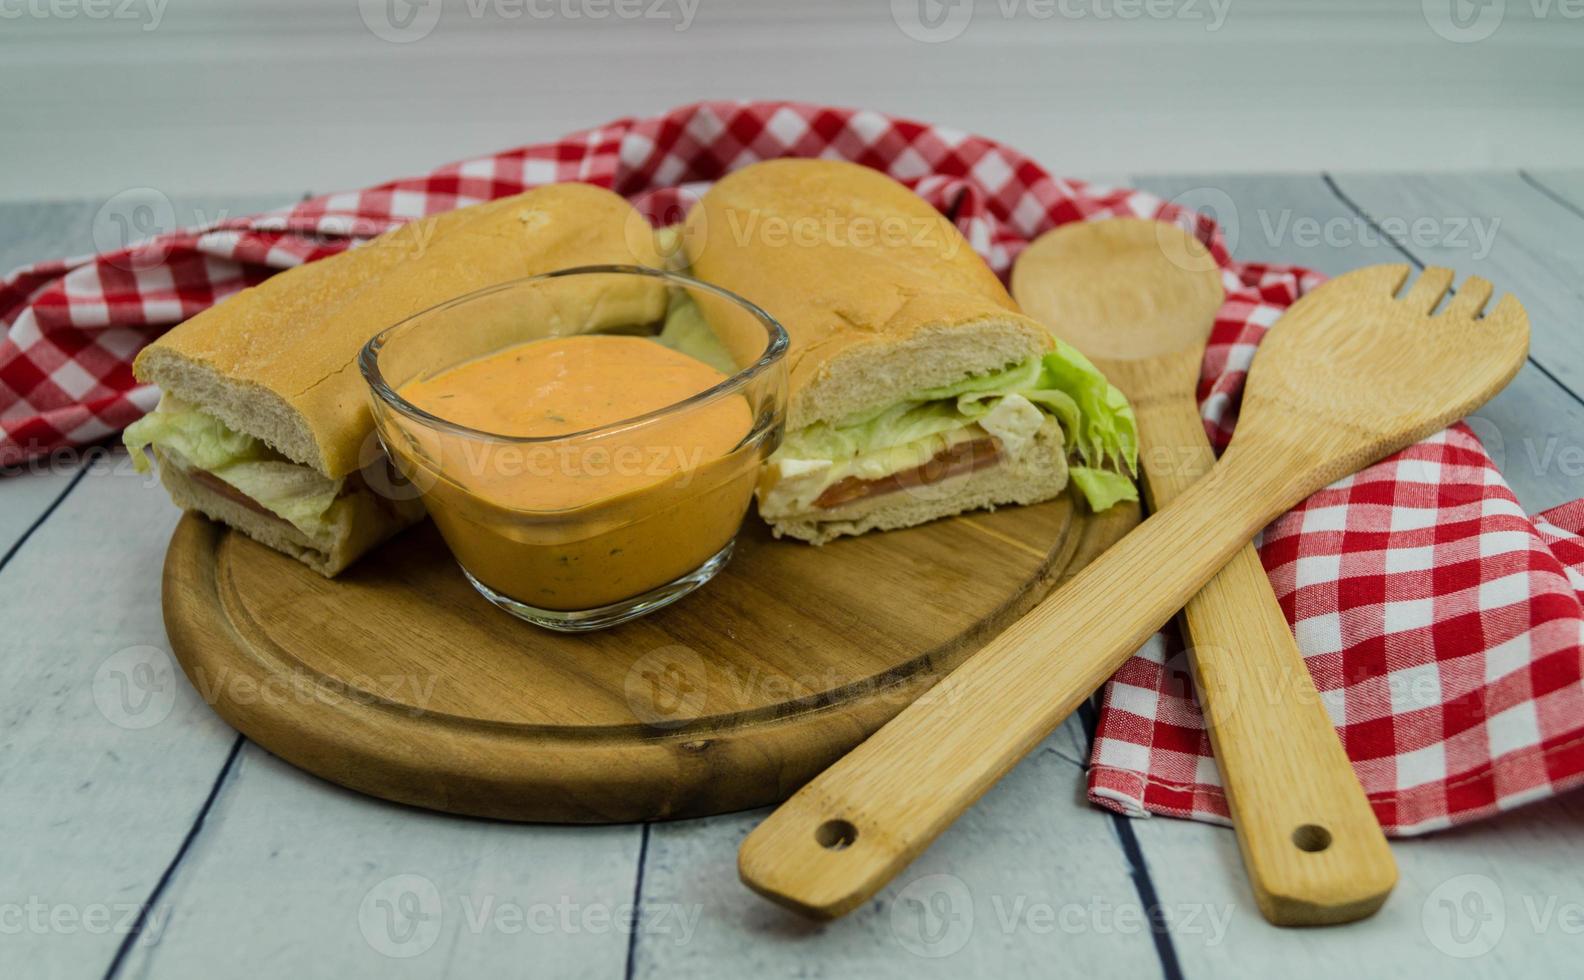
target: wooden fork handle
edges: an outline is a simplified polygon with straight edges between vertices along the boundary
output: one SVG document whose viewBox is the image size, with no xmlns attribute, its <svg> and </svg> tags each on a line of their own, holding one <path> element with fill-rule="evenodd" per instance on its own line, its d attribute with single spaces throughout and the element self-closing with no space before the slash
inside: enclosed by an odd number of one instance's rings
<svg viewBox="0 0 1584 980">
<path fill-rule="evenodd" d="M 1384 836 L 1316 690 L 1254 547 L 1249 544 L 1187 603 L 1183 612 L 1197 697 L 1205 714 L 1234 826 L 1257 903 L 1266 918 L 1277 925 L 1322 925 L 1353 921 L 1376 912 L 1396 882 L 1396 867 Z M 1153 508 L 1167 505 L 1214 465 L 1214 458 L 1193 398 L 1183 397 L 1137 405 L 1147 492 Z"/>
<path fill-rule="evenodd" d="M 1275 459 L 1246 458 L 1231 452 L 1211 474 L 1138 527 L 841 760 L 798 791 L 748 836 L 739 852 L 739 873 L 748 886 L 774 900 L 817 918 L 841 916 L 871 897 L 1082 702 L 1270 519 L 1295 501 L 1282 499 L 1289 487 L 1272 484 L 1269 475 L 1282 470 Z"/>
</svg>

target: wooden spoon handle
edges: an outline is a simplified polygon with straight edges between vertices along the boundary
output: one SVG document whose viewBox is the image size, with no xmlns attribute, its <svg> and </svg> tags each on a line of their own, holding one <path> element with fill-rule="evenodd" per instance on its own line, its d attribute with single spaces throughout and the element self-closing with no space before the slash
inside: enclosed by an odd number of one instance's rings
<svg viewBox="0 0 1584 980">
<path fill-rule="evenodd" d="M 798 791 L 748 836 L 739 852 L 739 873 L 747 885 L 769 898 L 812 916 L 838 917 L 870 898 L 1095 690 L 1272 516 L 1290 504 L 1267 476 L 1282 469 L 1259 459 L 1237 467 L 1231 452 L 1209 476 L 1138 527 L 841 760 Z"/>
<path fill-rule="evenodd" d="M 1370 915 L 1382 905 L 1396 881 L 1396 868 L 1385 838 L 1323 706 L 1254 547 L 1248 545 L 1188 602 L 1183 612 L 1198 700 L 1204 711 L 1233 822 L 1258 905 L 1267 919 L 1279 925 L 1320 925 L 1347 922 Z M 1138 414 L 1148 498 L 1157 509 L 1173 500 L 1213 466 L 1214 458 L 1194 401 L 1186 396 L 1134 406 Z"/>
</svg>

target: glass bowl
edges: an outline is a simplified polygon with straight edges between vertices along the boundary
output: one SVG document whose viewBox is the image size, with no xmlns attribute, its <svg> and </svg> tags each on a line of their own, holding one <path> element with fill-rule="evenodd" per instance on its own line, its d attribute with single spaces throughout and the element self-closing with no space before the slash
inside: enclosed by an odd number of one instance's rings
<svg viewBox="0 0 1584 980">
<path fill-rule="evenodd" d="M 637 266 L 587 266 L 525 278 L 474 292 L 408 318 L 373 337 L 359 355 L 378 435 L 390 459 L 417 491 L 467 578 L 489 601 L 524 620 L 556 630 L 579 631 L 615 625 L 674 602 L 710 580 L 727 562 L 751 499 L 760 464 L 780 441 L 785 411 L 787 334 L 770 315 L 737 295 L 683 275 Z M 552 412 L 536 385 L 561 369 L 546 358 L 592 349 L 603 358 L 619 351 L 622 360 L 583 361 L 600 367 L 576 400 Z M 660 406 L 643 386 L 667 370 L 708 385 Z M 479 390 L 471 380 L 490 364 L 488 425 L 479 425 Z M 622 337 L 619 341 L 556 340 L 589 336 Z M 580 428 L 579 418 L 598 418 L 600 423 Z"/>
</svg>

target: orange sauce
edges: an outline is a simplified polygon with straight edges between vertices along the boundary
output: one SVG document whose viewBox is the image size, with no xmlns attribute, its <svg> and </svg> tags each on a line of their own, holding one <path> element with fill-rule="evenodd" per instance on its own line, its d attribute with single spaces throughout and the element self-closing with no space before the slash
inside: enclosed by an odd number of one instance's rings
<svg viewBox="0 0 1584 980">
<path fill-rule="evenodd" d="M 427 508 L 462 566 L 492 590 L 532 606 L 557 610 L 586 610 L 641 594 L 695 569 L 734 537 L 748 506 L 759 460 L 759 447 L 743 444 L 754 423 L 746 397 L 735 394 L 672 410 L 646 422 L 587 432 L 670 407 L 725 380 L 724 375 L 699 361 L 640 337 L 590 335 L 541 340 L 515 346 L 405 385 L 399 393 L 415 406 L 449 422 L 510 438 L 492 439 L 404 425 L 411 444 L 390 446 L 398 461 L 423 491 Z"/>
</svg>

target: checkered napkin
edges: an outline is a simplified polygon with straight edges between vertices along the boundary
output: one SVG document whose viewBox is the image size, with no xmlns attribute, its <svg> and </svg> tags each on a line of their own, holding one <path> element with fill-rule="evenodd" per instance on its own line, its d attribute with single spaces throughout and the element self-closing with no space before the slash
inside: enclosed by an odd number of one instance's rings
<svg viewBox="0 0 1584 980">
<path fill-rule="evenodd" d="M 703 103 L 644 119 L 624 119 L 558 140 L 446 166 L 428 175 L 306 201 L 286 210 L 164 234 L 114 253 L 42 263 L 13 272 L 0 286 L 0 467 L 103 439 L 151 408 L 158 394 L 130 377 L 132 355 L 165 329 L 283 268 L 337 253 L 412 219 L 558 181 L 590 181 L 626 195 L 657 224 L 674 222 L 719 175 L 757 160 L 788 156 L 843 158 L 884 170 L 955 218 L 972 245 L 1003 277 L 1026 242 L 1059 223 L 1139 215 L 1178 222 L 1202 238 L 1222 266 L 1227 293 L 1205 361 L 1201 395 L 1208 430 L 1222 447 L 1234 423 L 1243 377 L 1261 335 L 1319 277 L 1303 270 L 1232 262 L 1212 222 L 1149 195 L 1059 179 L 1008 147 L 952 130 L 861 111 L 785 103 Z M 1410 833 L 1451 825 L 1560 791 L 1584 779 L 1584 608 L 1584 500 L 1533 519 L 1524 514 L 1471 431 L 1457 426 L 1316 495 L 1265 531 L 1262 556 L 1320 689 L 1379 816 L 1392 833 Z M 1090 774 L 1092 799 L 1128 813 L 1153 812 L 1225 821 L 1225 804 L 1175 635 L 1167 630 L 1129 660 L 1107 689 Z"/>
</svg>

